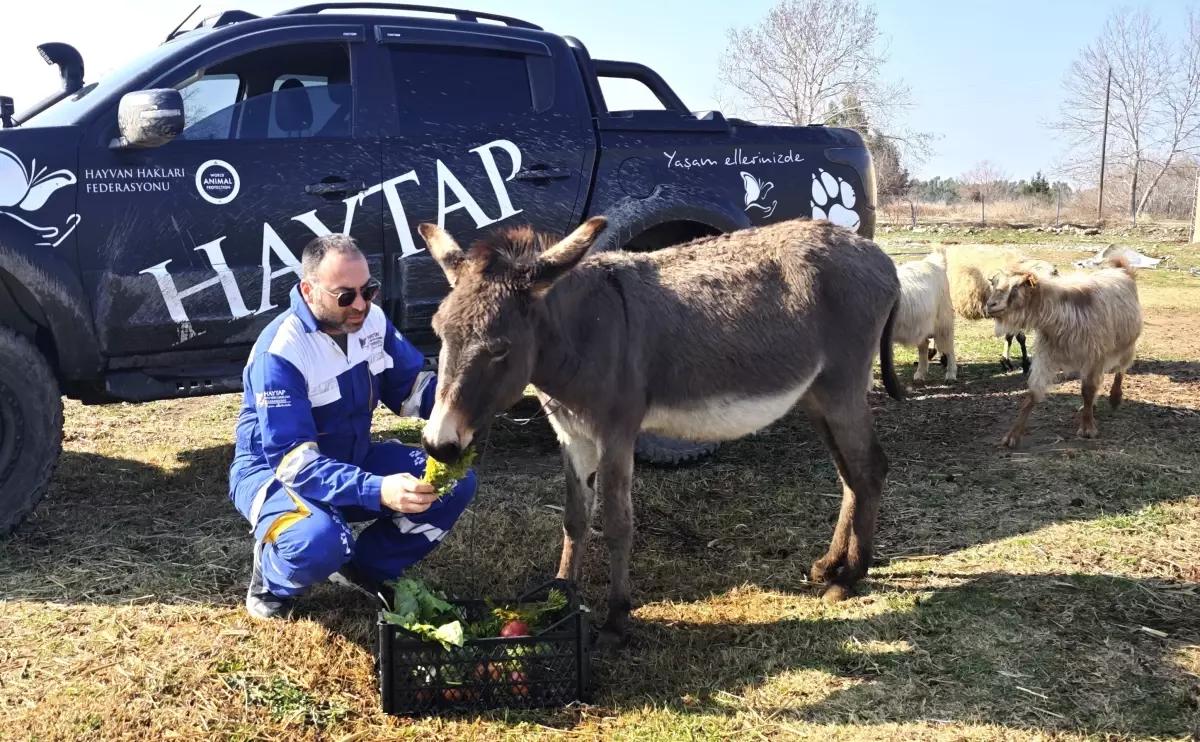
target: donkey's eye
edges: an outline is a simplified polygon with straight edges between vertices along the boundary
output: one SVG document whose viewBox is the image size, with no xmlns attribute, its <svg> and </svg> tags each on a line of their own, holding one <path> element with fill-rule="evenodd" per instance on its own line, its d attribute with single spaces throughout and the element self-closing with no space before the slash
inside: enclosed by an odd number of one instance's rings
<svg viewBox="0 0 1200 742">
<path fill-rule="evenodd" d="M 498 361 L 503 359 L 509 353 L 509 342 L 501 340 L 491 340 L 486 343 L 485 348 L 492 361 Z"/>
</svg>

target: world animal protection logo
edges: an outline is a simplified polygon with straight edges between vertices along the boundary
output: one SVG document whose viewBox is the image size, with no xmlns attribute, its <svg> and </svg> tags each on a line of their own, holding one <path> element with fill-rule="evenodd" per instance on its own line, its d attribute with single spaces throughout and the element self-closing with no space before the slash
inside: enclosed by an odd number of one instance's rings
<svg viewBox="0 0 1200 742">
<path fill-rule="evenodd" d="M 28 168 L 16 154 L 0 147 L 0 214 L 18 222 L 38 235 L 37 246 L 57 247 L 70 235 L 81 220 L 78 214 L 71 214 L 61 226 L 41 226 L 30 219 L 37 219 L 32 214 L 42 208 L 53 193 L 66 186 L 75 184 L 77 180 L 73 172 L 65 169 L 47 172 L 47 168 L 38 168 L 36 158 Z M 31 214 L 29 218 L 22 216 L 22 212 Z"/>
<path fill-rule="evenodd" d="M 226 161 L 213 159 L 203 163 L 197 170 L 195 182 L 198 193 L 205 200 L 214 205 L 223 205 L 231 202 L 236 198 L 240 190 L 240 178 L 235 168 Z"/>
</svg>

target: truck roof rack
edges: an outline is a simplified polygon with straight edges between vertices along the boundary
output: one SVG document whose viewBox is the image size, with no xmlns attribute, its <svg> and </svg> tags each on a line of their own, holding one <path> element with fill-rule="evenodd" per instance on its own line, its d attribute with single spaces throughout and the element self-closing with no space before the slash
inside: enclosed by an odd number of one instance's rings
<svg viewBox="0 0 1200 742">
<path fill-rule="evenodd" d="M 197 24 L 197 28 L 209 27 L 213 28 L 217 28 L 236 23 L 260 18 L 260 16 L 241 10 L 227 10 L 205 18 Z"/>
<path fill-rule="evenodd" d="M 367 9 L 394 10 L 403 10 L 438 14 L 453 15 L 457 20 L 477 23 L 486 20 L 500 22 L 512 27 L 542 31 L 542 27 L 519 19 L 496 14 L 425 5 L 381 2 L 323 2 L 302 6 L 281 12 L 276 15 L 292 15 L 318 13 L 324 10 Z"/>
</svg>

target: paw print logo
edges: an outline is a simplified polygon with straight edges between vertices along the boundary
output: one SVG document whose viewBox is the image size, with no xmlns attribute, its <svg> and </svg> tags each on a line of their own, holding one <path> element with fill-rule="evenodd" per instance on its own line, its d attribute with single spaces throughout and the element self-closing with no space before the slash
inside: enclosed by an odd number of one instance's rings
<svg viewBox="0 0 1200 742">
<path fill-rule="evenodd" d="M 837 178 L 820 168 L 812 177 L 812 220 L 823 219 L 855 231 L 860 223 L 860 216 L 852 210 L 856 202 L 856 195 L 851 185 L 841 178 Z"/>
</svg>

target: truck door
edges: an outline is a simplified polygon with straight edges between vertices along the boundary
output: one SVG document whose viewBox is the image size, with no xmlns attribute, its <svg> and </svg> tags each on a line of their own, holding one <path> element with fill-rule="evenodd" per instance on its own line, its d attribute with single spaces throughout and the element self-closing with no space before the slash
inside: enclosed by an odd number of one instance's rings
<svg viewBox="0 0 1200 742">
<path fill-rule="evenodd" d="M 116 130 L 115 112 L 81 153 L 80 206 L 81 223 L 80 260 L 104 347 L 111 356 L 137 356 L 113 367 L 162 363 L 148 354 L 206 349 L 205 361 L 241 362 L 262 328 L 288 304 L 288 292 L 299 280 L 302 247 L 317 234 L 346 231 L 356 238 L 382 281 L 382 200 L 356 198 L 381 180 L 379 138 L 359 114 L 358 61 L 367 42 L 363 26 L 329 25 L 267 31 L 204 51 L 145 87 L 173 87 L 182 91 L 187 128 L 169 144 L 145 150 L 111 150 L 107 145 Z"/>
<path fill-rule="evenodd" d="M 468 32 L 412 25 L 375 27 L 381 56 L 380 73 L 395 90 L 395 119 L 385 126 L 382 143 L 384 176 L 390 205 L 384 216 L 384 240 L 393 286 L 388 313 L 407 338 L 429 355 L 435 355 L 438 343 L 430 328 L 431 317 L 449 288 L 441 271 L 430 257 L 416 229 L 421 221 L 437 222 L 464 244 L 482 235 L 478 230 L 510 224 L 528 223 L 539 229 L 563 234 L 578 225 L 595 145 L 590 116 L 578 82 L 579 73 L 565 45 L 555 46 L 533 34 L 491 31 L 481 23 L 481 29 Z"/>
</svg>

